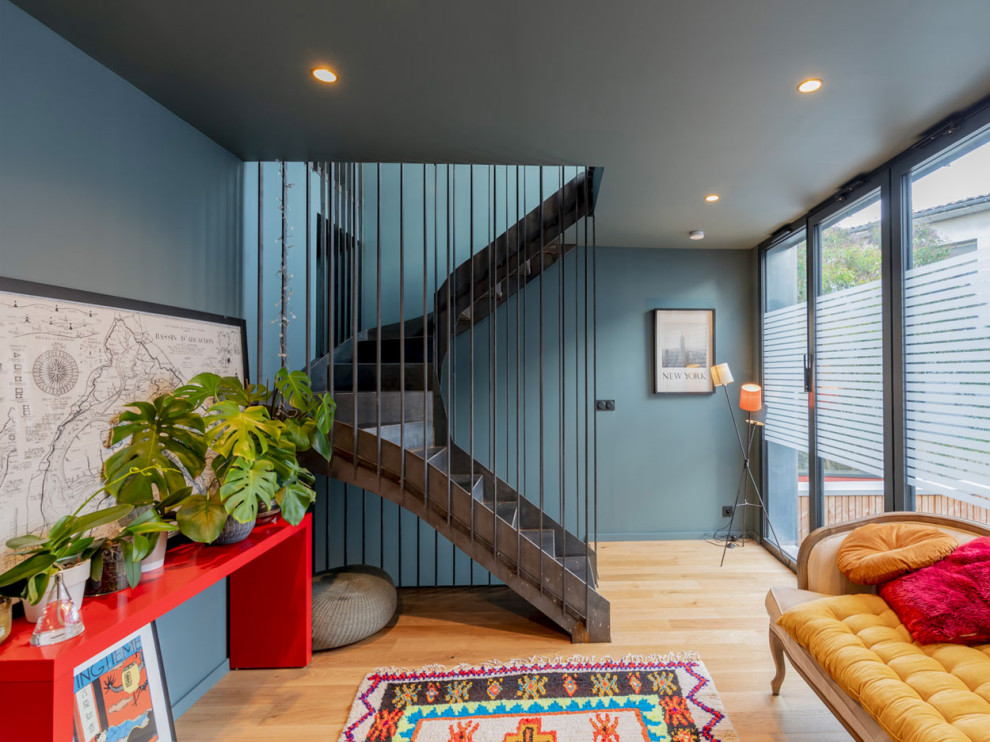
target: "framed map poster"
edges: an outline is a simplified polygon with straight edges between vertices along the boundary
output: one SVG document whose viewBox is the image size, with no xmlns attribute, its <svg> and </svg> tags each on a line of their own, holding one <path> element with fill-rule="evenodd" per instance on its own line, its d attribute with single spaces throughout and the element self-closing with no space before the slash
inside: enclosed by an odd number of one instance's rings
<svg viewBox="0 0 990 742">
<path fill-rule="evenodd" d="M 103 447 L 111 419 L 133 400 L 149 400 L 180 385 L 201 371 L 246 378 L 245 320 L 0 278 L 0 513 L 0 545 L 15 535 L 38 532 L 77 507 L 84 499 L 99 488 L 102 463 L 113 452 Z M 0 570 L 10 558 L 0 555 Z"/>
<path fill-rule="evenodd" d="M 714 309 L 655 309 L 654 313 L 655 335 L 655 370 L 654 393 L 715 393 L 710 371 L 714 356 Z"/>
<path fill-rule="evenodd" d="M 175 742 L 175 730 L 158 641 L 156 624 L 152 622 L 76 667 L 73 674 L 73 716 L 74 742 Z"/>
</svg>

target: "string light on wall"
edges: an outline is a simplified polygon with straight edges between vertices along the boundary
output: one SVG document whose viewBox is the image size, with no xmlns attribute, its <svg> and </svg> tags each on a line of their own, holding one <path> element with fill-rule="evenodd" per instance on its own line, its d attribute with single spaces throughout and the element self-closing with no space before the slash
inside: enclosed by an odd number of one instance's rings
<svg viewBox="0 0 990 742">
<path fill-rule="evenodd" d="M 279 323 L 279 356 L 282 367 L 286 367 L 287 359 L 287 330 L 290 321 L 296 318 L 290 309 L 290 303 L 293 292 L 291 286 L 291 281 L 294 276 L 288 272 L 288 250 L 294 246 L 292 239 L 294 228 L 289 220 L 287 199 L 288 190 L 294 187 L 294 183 L 289 183 L 287 179 L 286 164 L 282 161 L 278 161 L 281 184 L 281 195 L 277 200 L 281 218 L 281 235 L 275 240 L 281 247 L 280 267 L 277 273 L 281 280 L 281 289 L 278 300 L 275 305 L 279 315 L 271 324 Z"/>
</svg>

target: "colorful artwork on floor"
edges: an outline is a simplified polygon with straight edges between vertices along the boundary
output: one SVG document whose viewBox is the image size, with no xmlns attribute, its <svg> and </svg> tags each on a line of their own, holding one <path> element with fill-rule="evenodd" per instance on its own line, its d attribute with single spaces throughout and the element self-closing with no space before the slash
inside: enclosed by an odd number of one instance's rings
<svg viewBox="0 0 990 742">
<path fill-rule="evenodd" d="M 146 627 L 76 668 L 73 681 L 74 703 L 74 742 L 164 742 L 175 739 L 154 633 Z"/>
</svg>

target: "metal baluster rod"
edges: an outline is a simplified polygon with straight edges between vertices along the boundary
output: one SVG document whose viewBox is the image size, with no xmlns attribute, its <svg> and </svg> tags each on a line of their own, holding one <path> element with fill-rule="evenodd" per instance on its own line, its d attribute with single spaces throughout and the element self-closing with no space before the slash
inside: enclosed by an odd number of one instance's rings
<svg viewBox="0 0 990 742">
<path fill-rule="evenodd" d="M 490 369 L 489 374 L 490 406 L 489 410 L 490 428 L 490 464 L 493 475 L 492 486 L 493 560 L 497 561 L 497 511 L 498 507 L 497 464 L 497 426 L 496 421 L 497 399 L 496 385 L 497 381 L 497 329 L 496 318 L 497 304 L 496 297 L 497 283 L 496 279 L 497 263 L 497 207 L 495 193 L 497 189 L 497 169 L 492 164 L 488 199 L 491 212 L 491 240 L 489 244 L 489 337 L 490 341 L 489 360 Z M 492 579 L 489 572 L 489 585 Z"/>
<path fill-rule="evenodd" d="M 305 195 L 306 203 L 304 220 L 306 229 L 305 244 L 305 337 L 304 345 L 305 365 L 307 376 L 310 374 L 312 362 L 311 345 L 311 261 L 312 251 L 310 219 L 312 213 L 311 194 L 311 168 L 315 171 L 315 164 L 307 161 L 304 166 L 305 180 Z"/>
<path fill-rule="evenodd" d="M 470 349 L 469 358 L 470 387 L 469 398 L 469 436 L 470 474 L 468 485 L 468 490 L 470 497 L 470 532 L 472 544 L 475 540 L 475 508 L 473 492 L 474 480 L 474 420 L 475 348 L 474 342 L 475 308 L 475 279 L 474 239 L 474 165 L 470 165 L 470 179 L 469 238 L 468 242 L 470 267 L 469 326 L 469 345 Z M 474 571 L 472 562 L 470 581 L 474 585 Z"/>
<path fill-rule="evenodd" d="M 404 439 L 405 415 L 405 332 L 404 317 L 405 283 L 404 238 L 404 164 L 400 163 L 399 222 L 400 284 L 399 318 L 400 350 L 399 376 L 400 380 L 400 488 L 405 489 L 405 452 Z M 402 512 L 400 508 L 397 515 L 398 532 L 397 536 L 398 554 L 398 585 L 402 585 L 401 557 L 402 553 Z"/>
<path fill-rule="evenodd" d="M 525 298 L 523 294 L 522 255 L 526 248 L 526 199 L 524 195 L 522 205 L 523 221 L 522 230 L 519 229 L 519 166 L 516 165 L 516 326 L 516 576 L 522 573 L 522 504 L 520 500 L 523 488 L 526 484 L 526 478 L 520 470 L 520 439 L 526 436 L 526 423 L 522 422 L 520 431 L 520 410 L 526 410 L 526 391 L 520 392 L 519 379 L 520 368 L 525 362 L 526 343 L 522 341 L 522 353 L 520 353 L 520 325 Z M 522 372 L 522 383 L 526 384 L 526 372 Z M 526 176 L 523 172 L 524 182 Z"/>
<path fill-rule="evenodd" d="M 557 200 L 558 284 L 558 323 L 559 417 L 559 446 L 558 450 L 559 488 L 559 515 L 561 530 L 561 563 L 565 566 L 561 571 L 561 595 L 564 612 L 567 608 L 566 573 L 567 540 L 566 535 L 566 419 L 565 415 L 566 385 L 565 352 L 564 348 L 565 330 L 565 286 L 564 282 L 565 262 L 564 196 L 565 182 L 564 167 L 559 167 L 560 183 Z"/>
<path fill-rule="evenodd" d="M 256 370 L 255 383 L 261 383 L 263 376 L 263 364 L 262 360 L 263 352 L 264 300 L 264 233 L 263 229 L 264 223 L 264 182 L 263 163 L 258 161 L 258 206 L 257 287 Z"/>
<path fill-rule="evenodd" d="M 539 422 L 539 493 L 540 527 L 538 537 L 538 542 L 540 547 L 539 566 L 540 590 L 542 596 L 544 589 L 543 546 L 544 512 L 544 380 L 543 357 L 544 297 L 544 270 L 545 262 L 544 258 L 545 230 L 544 205 L 544 173 L 542 165 L 539 172 L 540 226 L 540 241 L 539 245 L 540 267 L 539 310 Z"/>
</svg>

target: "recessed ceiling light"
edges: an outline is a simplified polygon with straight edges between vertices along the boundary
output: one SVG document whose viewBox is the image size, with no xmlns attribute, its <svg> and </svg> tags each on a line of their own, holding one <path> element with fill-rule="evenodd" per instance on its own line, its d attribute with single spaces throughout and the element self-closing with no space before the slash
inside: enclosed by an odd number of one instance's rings
<svg viewBox="0 0 990 742">
<path fill-rule="evenodd" d="M 714 203 L 720 200 L 720 195 L 712 193 L 705 196 L 705 201 L 709 203 Z"/>
<path fill-rule="evenodd" d="M 312 69 L 312 75 L 318 80 L 325 83 L 332 83 L 337 81 L 337 75 L 329 69 L 324 67 L 320 67 Z"/>
<path fill-rule="evenodd" d="M 702 230 L 694 230 L 688 233 L 691 240 L 699 240 L 704 239 L 705 235 Z"/>
<path fill-rule="evenodd" d="M 816 78 L 812 78 L 803 81 L 797 86 L 797 90 L 802 93 L 812 93 L 817 91 L 823 86 L 823 80 Z"/>
</svg>

